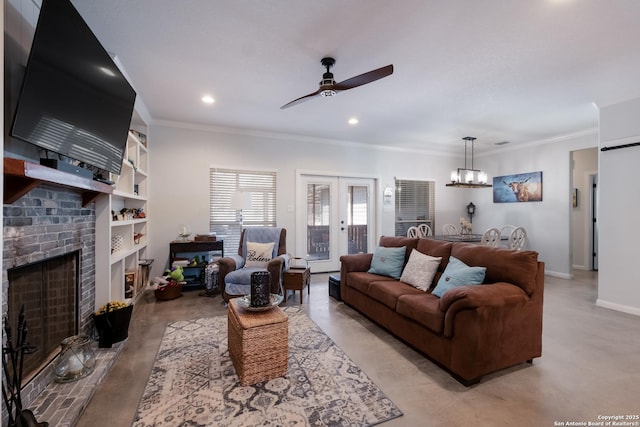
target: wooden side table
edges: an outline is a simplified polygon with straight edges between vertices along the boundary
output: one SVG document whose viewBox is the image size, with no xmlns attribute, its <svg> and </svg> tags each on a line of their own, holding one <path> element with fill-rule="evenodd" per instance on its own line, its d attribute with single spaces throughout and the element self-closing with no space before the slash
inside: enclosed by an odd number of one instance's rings
<svg viewBox="0 0 640 427">
<path fill-rule="evenodd" d="M 306 285 L 308 294 L 310 293 L 310 269 L 307 265 L 303 267 L 290 267 L 289 270 L 283 273 L 283 284 L 285 300 L 286 302 L 286 295 L 288 290 L 293 290 L 295 295 L 296 290 L 300 291 L 300 303 L 303 304 L 303 290 Z"/>
<path fill-rule="evenodd" d="M 228 311 L 228 343 L 229 353 L 241 385 L 250 385 L 286 375 L 288 371 L 288 315 L 277 306 L 267 311 L 248 311 L 237 305 L 237 298 L 229 300 Z"/>
</svg>

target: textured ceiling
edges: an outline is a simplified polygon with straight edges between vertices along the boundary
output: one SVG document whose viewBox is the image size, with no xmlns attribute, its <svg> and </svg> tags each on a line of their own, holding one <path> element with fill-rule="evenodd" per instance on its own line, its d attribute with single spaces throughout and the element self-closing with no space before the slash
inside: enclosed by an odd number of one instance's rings
<svg viewBox="0 0 640 427">
<path fill-rule="evenodd" d="M 461 150 L 463 136 L 476 136 L 478 151 L 494 149 L 497 142 L 529 143 L 597 128 L 597 106 L 640 97 L 640 3 L 636 0 L 489 0 L 478 1 L 376 0 L 328 0 L 318 1 L 282 0 L 246 1 L 192 0 L 72 0 L 107 50 L 117 55 L 154 120 L 250 129 L 429 151 Z M 278 108 L 287 102 L 316 90 L 324 70 L 319 61 L 325 56 L 333 56 L 338 61 L 332 70 L 338 82 L 378 67 L 394 64 L 394 75 L 330 98 L 317 98 L 285 110 Z M 199 100 L 207 92 L 217 100 L 208 107 Z M 358 126 L 347 125 L 348 117 L 358 116 Z"/>
</svg>

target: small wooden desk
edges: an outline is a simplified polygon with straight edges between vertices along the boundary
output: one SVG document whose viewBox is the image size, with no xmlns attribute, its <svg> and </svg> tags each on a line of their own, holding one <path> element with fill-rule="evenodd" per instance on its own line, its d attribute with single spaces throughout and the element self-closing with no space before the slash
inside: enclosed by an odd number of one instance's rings
<svg viewBox="0 0 640 427">
<path fill-rule="evenodd" d="M 303 290 L 306 285 L 309 296 L 310 290 L 310 269 L 307 265 L 306 267 L 291 267 L 290 269 L 283 273 L 283 283 L 285 302 L 288 289 L 289 290 L 293 290 L 295 295 L 296 290 L 300 290 L 300 304 L 303 304 Z"/>
</svg>

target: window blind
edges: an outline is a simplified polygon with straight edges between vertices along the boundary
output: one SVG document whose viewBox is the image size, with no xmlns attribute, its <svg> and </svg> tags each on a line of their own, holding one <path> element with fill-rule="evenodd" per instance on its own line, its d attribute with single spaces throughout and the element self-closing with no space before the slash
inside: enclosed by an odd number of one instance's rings
<svg viewBox="0 0 640 427">
<path fill-rule="evenodd" d="M 210 231 L 224 239 L 224 249 L 227 254 L 237 253 L 242 227 L 270 226 L 275 227 L 277 223 L 276 216 L 277 188 L 277 173 L 272 171 L 254 171 L 230 169 L 210 168 Z M 232 202 L 236 193 L 242 193 L 243 199 L 248 202 L 241 211 L 235 208 Z"/>
<path fill-rule="evenodd" d="M 435 182 L 431 181 L 403 180 L 396 179 L 395 182 L 396 195 L 395 200 L 395 234 L 398 236 L 406 236 L 407 229 L 411 226 L 415 226 L 422 223 L 428 224 L 436 235 L 435 224 Z"/>
</svg>

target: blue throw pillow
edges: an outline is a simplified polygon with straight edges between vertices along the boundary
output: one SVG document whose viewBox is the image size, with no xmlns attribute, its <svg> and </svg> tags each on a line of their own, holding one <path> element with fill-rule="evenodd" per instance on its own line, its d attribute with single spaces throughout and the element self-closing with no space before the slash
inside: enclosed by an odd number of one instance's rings
<svg viewBox="0 0 640 427">
<path fill-rule="evenodd" d="M 377 247 L 373 256 L 370 268 L 367 272 L 387 276 L 399 279 L 401 276 L 404 263 L 406 251 L 406 246 L 400 247 Z"/>
<path fill-rule="evenodd" d="M 448 290 L 455 287 L 467 285 L 477 285 L 482 283 L 485 277 L 486 267 L 470 267 L 458 259 L 452 256 L 450 256 L 448 264 L 438 282 L 436 287 L 431 293 L 439 297 L 441 297 Z"/>
</svg>

